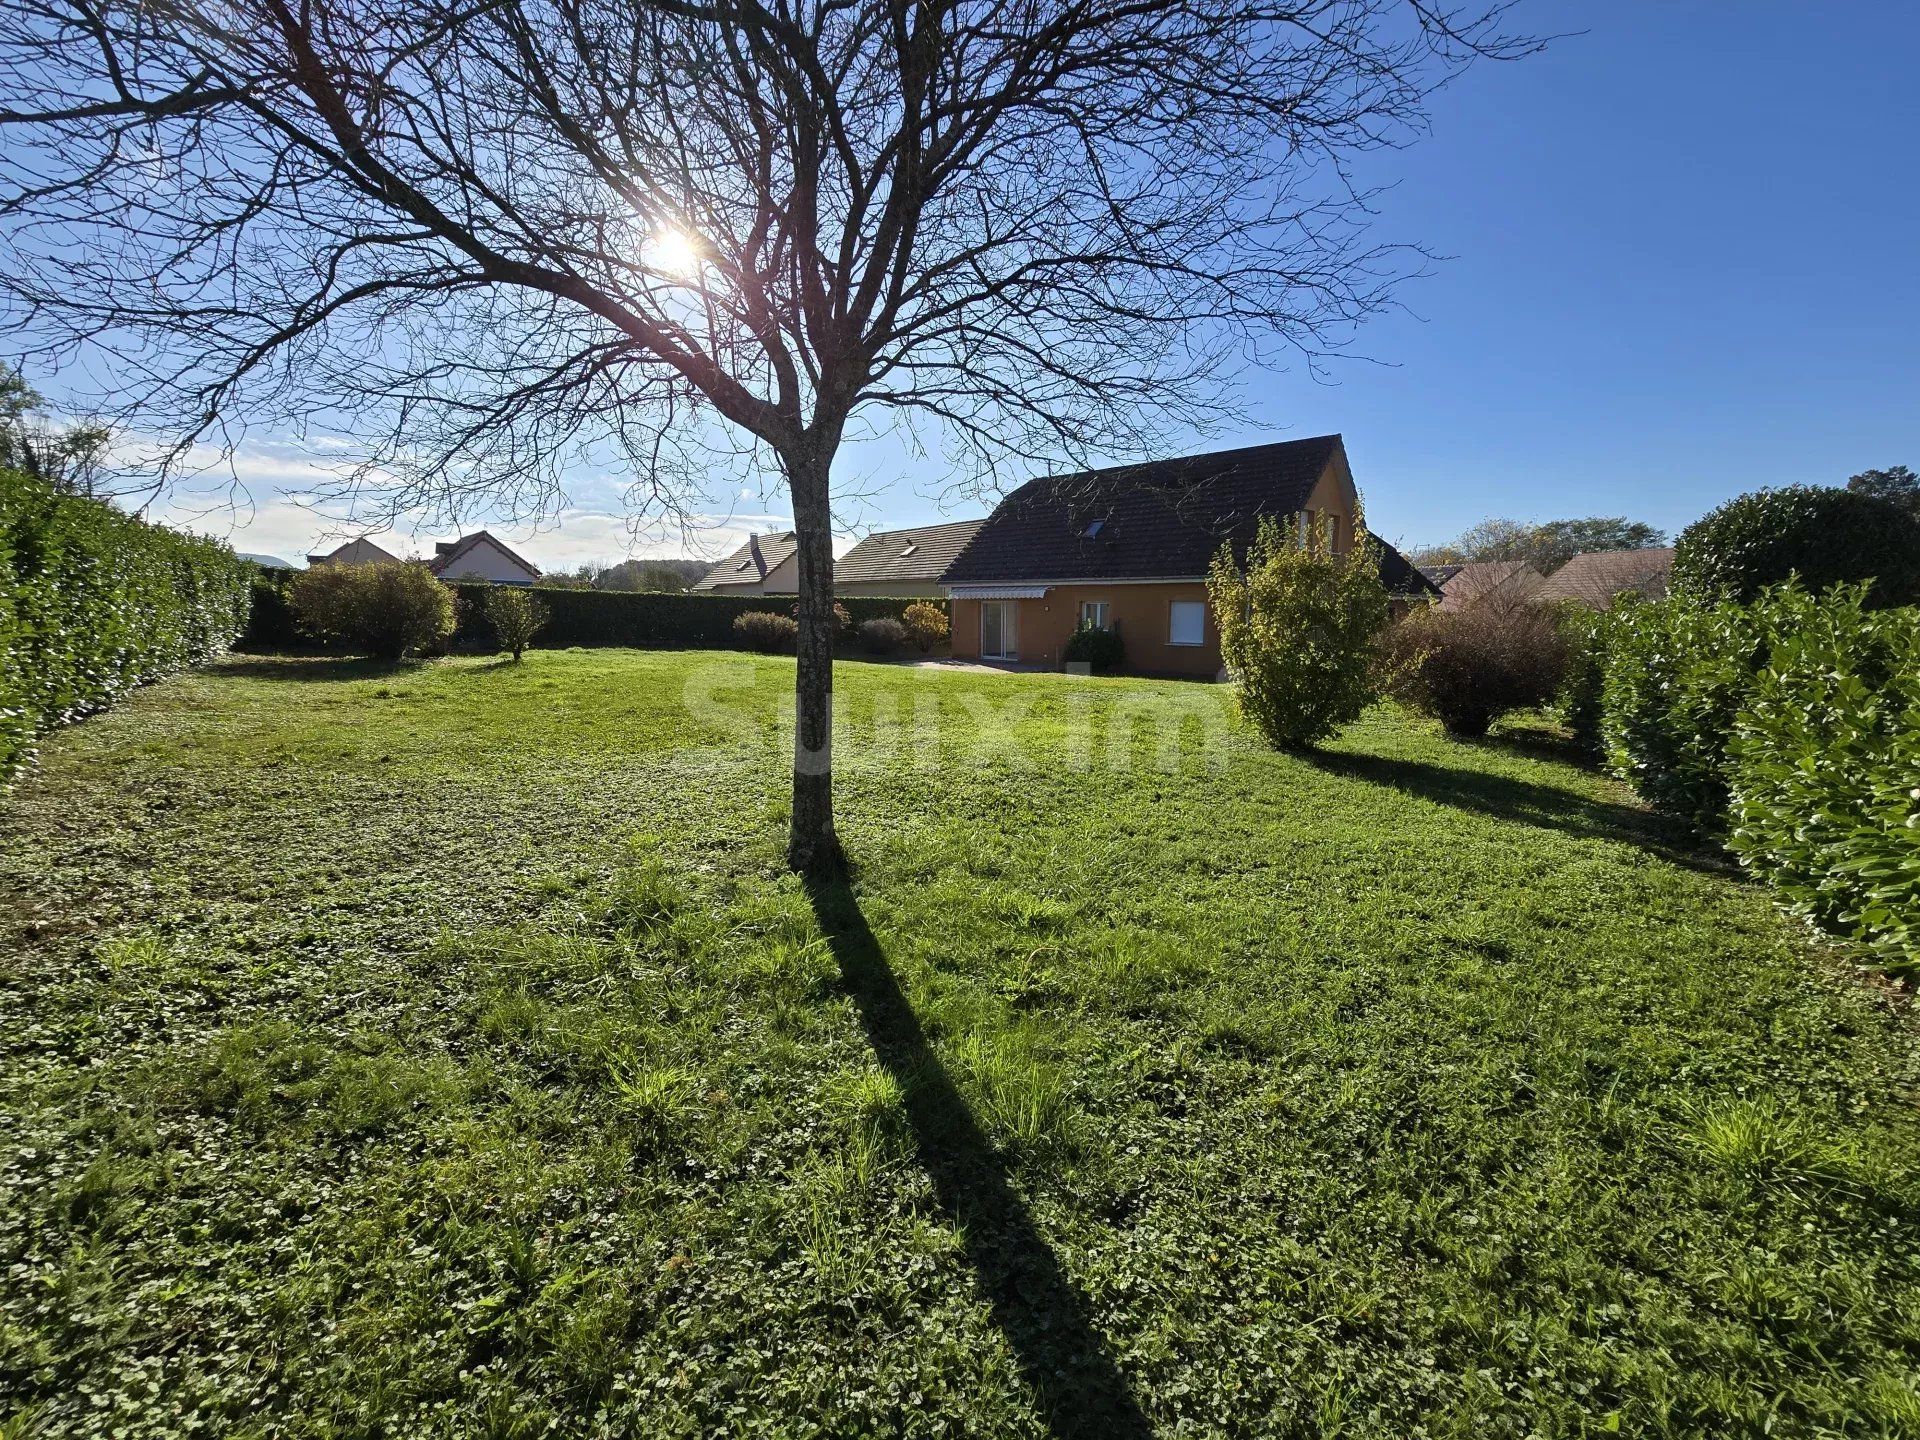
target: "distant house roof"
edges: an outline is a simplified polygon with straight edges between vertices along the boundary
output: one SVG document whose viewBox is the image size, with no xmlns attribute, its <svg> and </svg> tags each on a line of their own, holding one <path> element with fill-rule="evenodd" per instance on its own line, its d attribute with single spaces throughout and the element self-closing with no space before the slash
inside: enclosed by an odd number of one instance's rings
<svg viewBox="0 0 1920 1440">
<path fill-rule="evenodd" d="M 1442 609 L 1458 610 L 1496 595 L 1512 599 L 1527 599 L 1534 595 L 1544 583 L 1544 577 L 1527 561 L 1497 561 L 1427 567 L 1424 573 L 1439 586 Z"/>
<path fill-rule="evenodd" d="M 930 590 L 986 521 L 973 519 L 925 527 L 878 532 L 868 535 L 834 563 L 835 583 L 926 582 Z"/>
<path fill-rule="evenodd" d="M 1651 598 L 1664 596 L 1675 551 L 1670 546 L 1641 549 L 1592 552 L 1574 557 L 1548 577 L 1538 593 L 1541 599 L 1569 600 L 1602 610 L 1610 609 L 1618 593 L 1630 592 Z"/>
<path fill-rule="evenodd" d="M 695 591 L 709 591 L 733 585 L 754 585 L 763 582 L 766 576 L 795 554 L 798 542 L 793 531 L 783 531 L 750 536 L 744 544 L 712 567 L 703 578 L 689 588 Z"/>
<path fill-rule="evenodd" d="M 435 557 L 428 562 L 429 568 L 436 575 L 443 574 L 482 543 L 489 543 L 505 554 L 510 560 L 537 579 L 542 573 L 539 568 L 520 556 L 503 542 L 483 529 L 463 536 L 452 542 L 436 542 Z"/>
<path fill-rule="evenodd" d="M 946 586 L 965 586 L 1104 581 L 1192 579 L 1204 576 L 1224 541 L 1243 557 L 1264 516 L 1284 520 L 1303 509 L 1329 464 L 1344 455 L 1342 438 L 1336 434 L 1033 480 L 1013 491 L 981 526 L 940 579 Z M 1434 589 L 1400 553 L 1382 542 L 1382 583 L 1395 595 L 1429 595 Z"/>
<path fill-rule="evenodd" d="M 398 558 L 367 539 L 359 538 L 342 543 L 330 552 L 307 555 L 308 565 L 333 564 L 357 565 L 383 563 L 398 563 Z"/>
</svg>

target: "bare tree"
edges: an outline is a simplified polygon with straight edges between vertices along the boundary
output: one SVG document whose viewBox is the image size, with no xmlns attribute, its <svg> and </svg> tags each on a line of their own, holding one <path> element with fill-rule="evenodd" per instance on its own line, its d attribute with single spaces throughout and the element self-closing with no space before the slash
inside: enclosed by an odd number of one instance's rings
<svg viewBox="0 0 1920 1440">
<path fill-rule="evenodd" d="M 1300 0 L 138 0 L 0 0 L 0 206 L 7 315 L 21 353 L 105 352 L 142 423 L 189 442 L 231 440 L 236 423 L 313 423 L 366 442 L 353 493 L 367 504 L 538 507 L 552 501 L 566 457 L 587 449 L 627 456 L 649 503 L 673 504 L 690 466 L 729 438 L 776 464 L 788 487 L 799 545 L 800 633 L 790 863 L 806 869 L 837 861 L 830 792 L 831 474 L 851 419 L 868 406 L 934 421 L 963 470 L 1142 449 L 1161 426 L 1224 414 L 1223 370 L 1288 348 L 1317 357 L 1387 300 L 1409 254 L 1367 241 L 1368 194 L 1347 179 L 1345 157 L 1417 134 L 1430 90 L 1474 59 L 1527 49 L 1499 32 L 1502 0 Z"/>
</svg>

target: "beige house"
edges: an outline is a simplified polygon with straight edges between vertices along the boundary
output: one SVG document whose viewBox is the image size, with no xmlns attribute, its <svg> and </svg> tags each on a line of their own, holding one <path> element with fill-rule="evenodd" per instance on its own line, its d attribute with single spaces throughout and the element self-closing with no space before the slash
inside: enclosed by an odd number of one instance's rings
<svg viewBox="0 0 1920 1440">
<path fill-rule="evenodd" d="M 834 562 L 834 587 L 837 594 L 936 597 L 945 595 L 940 578 L 986 521 L 980 518 L 918 528 L 876 532 L 862 539 L 848 552 Z"/>
<path fill-rule="evenodd" d="M 1119 632 L 1128 671 L 1150 674 L 1216 676 L 1222 669 L 1219 636 L 1207 600 L 1204 576 L 1223 543 L 1243 556 L 1264 517 L 1295 527 L 1324 526 L 1337 550 L 1352 545 L 1356 507 L 1355 488 L 1341 436 L 1328 436 L 1032 480 L 1009 495 L 974 535 L 944 576 L 951 600 L 953 656 L 1059 665 L 1067 639 L 1083 624 Z M 1390 595 L 1431 598 L 1435 588 L 1392 547 L 1382 545 L 1381 574 Z"/>
<path fill-rule="evenodd" d="M 427 563 L 435 575 L 442 580 L 528 586 L 542 577 L 540 570 L 483 529 L 454 541 L 437 543 L 435 557 Z"/>
<path fill-rule="evenodd" d="M 398 558 L 365 538 L 359 538 L 343 543 L 330 552 L 307 555 L 308 566 L 315 566 L 331 564 L 344 565 L 392 564 L 399 563 Z"/>
<path fill-rule="evenodd" d="M 689 587 L 691 592 L 737 595 L 798 595 L 797 540 L 791 530 L 750 536 L 742 546 L 715 565 L 698 581 Z"/>
</svg>

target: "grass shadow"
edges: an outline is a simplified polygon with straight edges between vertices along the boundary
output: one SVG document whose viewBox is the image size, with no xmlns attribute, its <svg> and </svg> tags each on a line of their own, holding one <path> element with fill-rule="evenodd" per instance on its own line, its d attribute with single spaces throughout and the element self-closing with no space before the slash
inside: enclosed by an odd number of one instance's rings
<svg viewBox="0 0 1920 1440">
<path fill-rule="evenodd" d="M 416 672 L 424 662 L 417 659 L 390 661 L 361 656 L 332 655 L 323 652 L 264 654 L 254 652 L 235 655 L 229 663 L 234 671 L 248 679 L 303 682 L 343 682 L 387 678 Z"/>
<path fill-rule="evenodd" d="M 879 1061 L 901 1088 L 921 1163 L 933 1184 L 939 1205 L 963 1238 L 965 1252 L 1054 1436 L 1143 1440 L 1153 1433 L 1071 1281 L 1010 1182 L 1006 1168 L 931 1046 L 845 878 L 810 882 L 809 897 Z"/>
<path fill-rule="evenodd" d="M 1321 751 L 1302 757 L 1323 771 L 1390 787 L 1412 795 L 1492 817 L 1570 834 L 1637 846 L 1685 868 L 1723 877 L 1741 874 L 1734 861 L 1703 845 L 1681 822 L 1641 808 L 1588 797 L 1566 789 L 1482 771 L 1381 756 Z"/>
<path fill-rule="evenodd" d="M 1600 767 L 1595 756 L 1576 742 L 1570 734 L 1557 727 L 1538 724 L 1510 724 L 1493 731 L 1482 743 L 1531 758 L 1550 760 L 1589 772 L 1597 771 Z"/>
</svg>

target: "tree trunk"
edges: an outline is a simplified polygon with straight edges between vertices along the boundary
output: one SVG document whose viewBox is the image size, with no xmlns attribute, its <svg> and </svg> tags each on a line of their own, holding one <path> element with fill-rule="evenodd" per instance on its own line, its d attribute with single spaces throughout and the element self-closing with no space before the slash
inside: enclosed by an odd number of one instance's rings
<svg viewBox="0 0 1920 1440">
<path fill-rule="evenodd" d="M 796 724 L 788 864 L 796 871 L 815 875 L 832 873 L 844 862 L 833 823 L 831 750 L 832 662 L 835 636 L 829 483 L 831 451 L 811 446 L 786 458 L 798 550 L 798 622 L 796 684 Z"/>
</svg>

